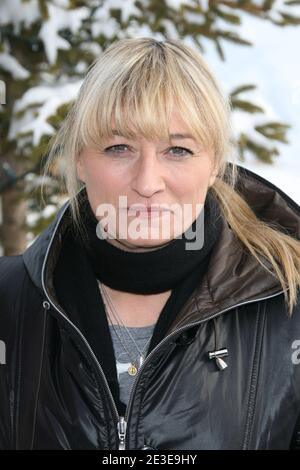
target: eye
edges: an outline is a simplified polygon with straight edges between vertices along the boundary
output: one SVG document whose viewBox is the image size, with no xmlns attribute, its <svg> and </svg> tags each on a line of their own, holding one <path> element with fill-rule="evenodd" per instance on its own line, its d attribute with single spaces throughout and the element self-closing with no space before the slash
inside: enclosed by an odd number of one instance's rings
<svg viewBox="0 0 300 470">
<path fill-rule="evenodd" d="M 173 154 L 173 156 L 180 157 L 188 156 L 186 155 L 188 154 L 193 155 L 193 152 L 187 148 L 176 146 L 168 148 L 170 149 L 167 150 L 170 151 L 176 149 L 174 150 L 179 150 L 179 153 L 177 152 Z"/>
<path fill-rule="evenodd" d="M 128 148 L 128 146 L 124 144 L 118 144 L 120 145 L 115 145 L 107 148 L 106 147 L 105 152 L 119 153 L 123 153 L 122 151 L 122 147 Z"/>
<path fill-rule="evenodd" d="M 167 149 L 167 153 L 175 150 L 175 153 L 172 153 L 172 156 L 177 157 L 186 157 L 189 153 L 189 155 L 193 155 L 192 151 L 186 148 L 177 146 L 174 146 Z M 126 153 L 126 150 L 130 149 L 127 145 L 123 144 L 119 144 L 112 146 L 108 147 L 104 150 L 106 153 L 110 153 L 121 154 Z"/>
</svg>

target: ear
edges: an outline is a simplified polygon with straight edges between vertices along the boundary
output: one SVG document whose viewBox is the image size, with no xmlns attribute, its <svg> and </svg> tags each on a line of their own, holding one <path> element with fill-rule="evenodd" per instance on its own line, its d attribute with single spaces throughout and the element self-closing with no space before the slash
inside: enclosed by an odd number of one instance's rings
<svg viewBox="0 0 300 470">
<path fill-rule="evenodd" d="M 214 183 L 216 179 L 218 172 L 219 169 L 217 165 L 216 164 L 213 168 L 213 169 L 209 178 L 209 182 L 208 186 L 211 187 Z"/>
<path fill-rule="evenodd" d="M 77 158 L 76 162 L 77 174 L 78 179 L 84 183 L 85 183 L 85 177 L 84 166 L 82 161 L 82 157 L 80 154 Z"/>
</svg>

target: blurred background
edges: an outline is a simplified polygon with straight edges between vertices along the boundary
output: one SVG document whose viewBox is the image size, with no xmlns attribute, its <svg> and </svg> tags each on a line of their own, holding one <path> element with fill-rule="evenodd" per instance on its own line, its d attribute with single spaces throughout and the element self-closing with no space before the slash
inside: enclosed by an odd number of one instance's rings
<svg viewBox="0 0 300 470">
<path fill-rule="evenodd" d="M 243 0 L 81 0 L 0 0 L 0 174 L 0 255 L 12 255 L 22 253 L 53 219 L 57 211 L 68 197 L 61 190 L 59 175 L 61 168 L 52 168 L 45 182 L 45 198 L 41 198 L 42 173 L 47 157 L 49 139 L 55 134 L 77 94 L 90 63 L 112 42 L 125 37 L 153 37 L 157 39 L 180 39 L 200 51 L 216 76 L 224 92 L 230 96 L 233 108 L 232 118 L 238 153 L 231 159 L 269 180 L 300 204 L 300 62 L 300 1 L 288 0 L 247 1 Z"/>
</svg>

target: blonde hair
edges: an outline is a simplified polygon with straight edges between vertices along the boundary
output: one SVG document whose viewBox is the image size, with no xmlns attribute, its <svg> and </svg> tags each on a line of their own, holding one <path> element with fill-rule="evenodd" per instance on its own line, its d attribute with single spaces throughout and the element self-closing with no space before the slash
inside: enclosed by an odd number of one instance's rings
<svg viewBox="0 0 300 470">
<path fill-rule="evenodd" d="M 116 130 L 128 139 L 138 134 L 150 139 L 159 138 L 170 140 L 169 131 L 169 118 L 174 106 L 196 140 L 205 146 L 213 148 L 215 161 L 218 168 L 218 175 L 212 188 L 220 204 L 221 210 L 234 233 L 261 265 L 268 269 L 263 263 L 262 257 L 268 260 L 284 291 L 285 299 L 291 313 L 297 301 L 297 290 L 300 285 L 300 241 L 261 221 L 235 188 L 237 169 L 233 162 L 228 168 L 228 159 L 234 149 L 230 119 L 231 106 L 199 52 L 177 40 L 157 41 L 151 38 L 139 38 L 135 39 L 123 39 L 113 43 L 94 62 L 89 69 L 78 96 L 57 134 L 51 139 L 48 159 L 45 166 L 45 176 L 49 171 L 51 166 L 62 159 L 64 163 L 64 182 L 69 196 L 72 217 L 79 230 L 81 220 L 78 200 L 76 196 L 82 185 L 77 175 L 76 161 L 84 147 L 91 144 L 98 145 L 103 138 L 112 136 L 111 122 L 114 117 Z"/>
</svg>

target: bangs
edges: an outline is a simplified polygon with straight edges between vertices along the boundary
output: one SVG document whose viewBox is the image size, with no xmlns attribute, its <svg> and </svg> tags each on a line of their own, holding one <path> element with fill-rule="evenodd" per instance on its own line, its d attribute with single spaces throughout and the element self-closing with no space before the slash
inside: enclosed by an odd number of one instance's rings
<svg viewBox="0 0 300 470">
<path fill-rule="evenodd" d="M 90 90 L 90 99 L 85 98 L 86 108 L 80 111 L 81 121 L 78 146 L 82 148 L 86 146 L 99 146 L 103 140 L 114 137 L 113 129 L 126 138 L 131 139 L 141 136 L 149 140 L 161 140 L 171 142 L 169 125 L 171 113 L 175 111 L 185 123 L 195 141 L 206 147 L 213 145 L 219 140 L 216 118 L 204 94 L 194 84 L 190 77 L 173 60 L 156 62 L 154 57 L 147 55 L 142 60 L 135 63 L 127 72 L 119 73 L 115 80 L 110 80 L 100 83 L 96 80 Z"/>
<path fill-rule="evenodd" d="M 115 96 L 114 100 L 105 99 L 105 97 L 99 97 L 99 101 L 98 106 L 95 106 L 86 117 L 86 121 L 82 126 L 81 136 L 83 145 L 99 145 L 103 139 L 112 138 L 116 133 L 129 139 L 132 139 L 138 136 L 142 136 L 147 139 L 169 139 L 169 121 L 170 115 L 173 109 L 173 103 L 170 98 L 166 98 L 161 94 L 154 99 L 152 94 L 144 93 L 142 97 L 136 95 L 132 98 L 132 92 L 126 88 L 125 90 L 112 92 Z"/>
</svg>

